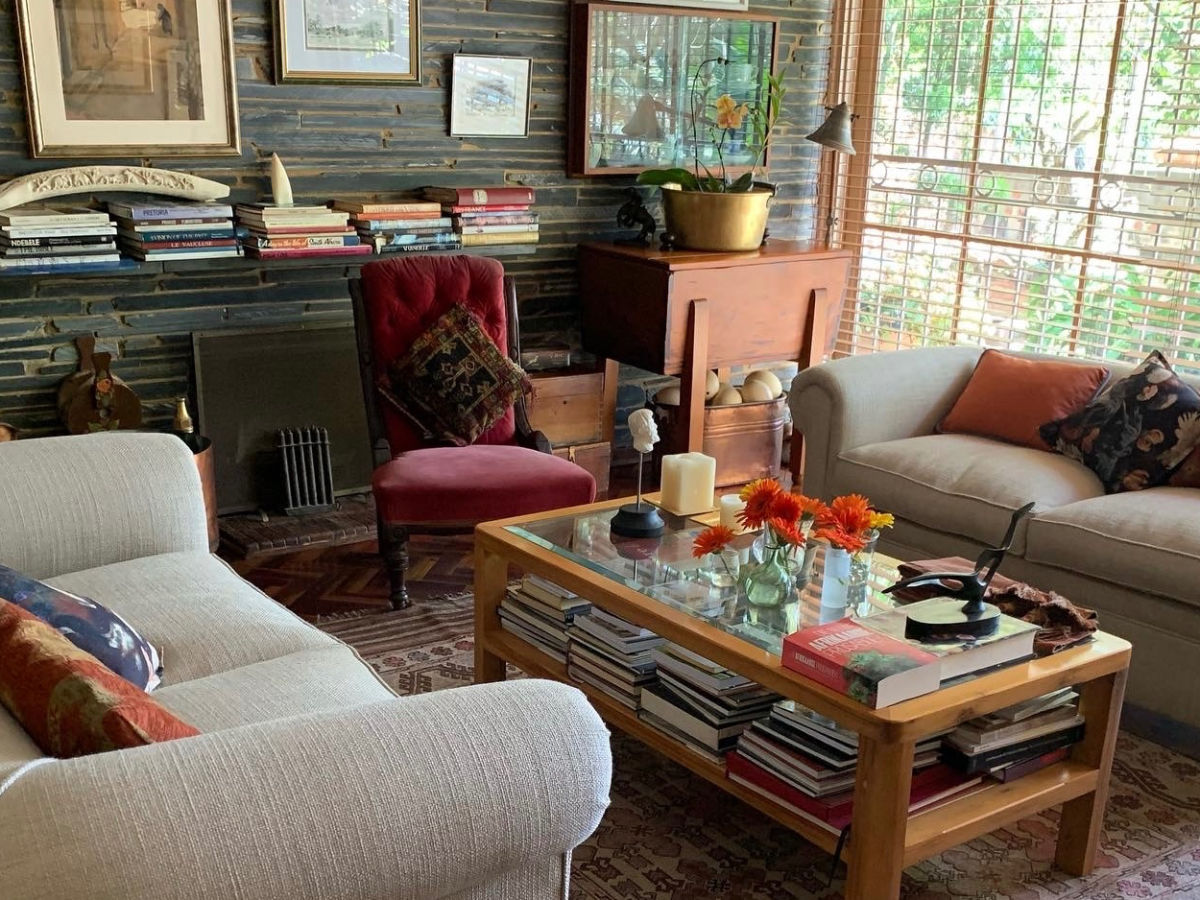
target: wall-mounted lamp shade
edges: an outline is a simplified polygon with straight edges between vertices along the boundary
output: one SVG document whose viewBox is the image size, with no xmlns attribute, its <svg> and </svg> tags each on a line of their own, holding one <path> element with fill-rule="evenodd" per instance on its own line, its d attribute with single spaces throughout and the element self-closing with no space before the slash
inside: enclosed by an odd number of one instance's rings
<svg viewBox="0 0 1200 900">
<path fill-rule="evenodd" d="M 851 127 L 853 117 L 846 102 L 842 102 L 831 110 L 825 120 L 815 131 L 808 135 L 807 139 L 824 147 L 852 155 L 856 152 L 852 144 Z"/>
</svg>

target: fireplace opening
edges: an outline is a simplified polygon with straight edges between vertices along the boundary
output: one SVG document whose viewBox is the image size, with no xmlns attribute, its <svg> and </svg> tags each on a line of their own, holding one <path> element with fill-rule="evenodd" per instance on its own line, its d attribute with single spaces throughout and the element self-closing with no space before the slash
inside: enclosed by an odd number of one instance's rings
<svg viewBox="0 0 1200 900">
<path fill-rule="evenodd" d="M 361 388 L 353 325 L 340 323 L 300 328 L 261 328 L 197 332 L 193 336 L 199 430 L 213 441 L 217 503 L 220 515 L 256 510 L 280 513 L 288 504 L 286 475 L 279 446 L 281 430 L 311 427 L 327 429 L 335 497 L 369 490 L 373 464 Z"/>
</svg>

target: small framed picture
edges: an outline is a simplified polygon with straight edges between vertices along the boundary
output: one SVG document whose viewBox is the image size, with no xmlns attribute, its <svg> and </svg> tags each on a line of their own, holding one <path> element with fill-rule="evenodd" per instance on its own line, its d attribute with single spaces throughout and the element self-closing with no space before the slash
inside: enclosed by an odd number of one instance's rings
<svg viewBox="0 0 1200 900">
<path fill-rule="evenodd" d="M 451 92 L 450 136 L 528 137 L 530 88 L 532 62 L 531 58 L 456 54 L 453 58 Z"/>
<path fill-rule="evenodd" d="M 276 42 L 275 47 L 276 77 L 278 82 L 319 83 L 399 84 L 420 82 L 420 0 L 275 0 Z"/>
</svg>

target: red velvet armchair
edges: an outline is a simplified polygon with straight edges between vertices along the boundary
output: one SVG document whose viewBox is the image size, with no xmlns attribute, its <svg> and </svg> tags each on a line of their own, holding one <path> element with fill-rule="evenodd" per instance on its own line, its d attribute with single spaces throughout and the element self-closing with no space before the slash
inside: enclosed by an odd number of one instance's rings
<svg viewBox="0 0 1200 900">
<path fill-rule="evenodd" d="M 496 424 L 468 446 L 429 445 L 403 416 L 379 398 L 376 376 L 456 303 L 472 313 L 501 352 L 519 361 L 519 337 L 515 286 L 498 261 L 486 257 L 451 256 L 405 256 L 367 264 L 351 285 L 365 402 L 376 464 L 372 486 L 377 509 L 379 546 L 389 576 L 391 605 L 396 609 L 410 605 L 405 580 L 408 563 L 407 543 L 410 533 L 454 533 L 471 531 L 478 522 L 591 502 L 595 498 L 596 484 L 590 473 L 571 462 L 552 456 L 547 438 L 530 427 L 522 399 L 513 405 Z"/>
</svg>

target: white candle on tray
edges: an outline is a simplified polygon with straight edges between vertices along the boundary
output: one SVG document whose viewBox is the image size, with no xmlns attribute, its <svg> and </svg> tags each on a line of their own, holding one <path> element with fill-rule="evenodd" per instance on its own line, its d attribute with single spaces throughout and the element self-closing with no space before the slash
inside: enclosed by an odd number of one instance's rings
<svg viewBox="0 0 1200 900">
<path fill-rule="evenodd" d="M 693 452 L 663 456 L 661 478 L 661 506 L 678 515 L 693 515 L 711 510 L 714 504 L 716 460 L 701 453 Z"/>
<path fill-rule="evenodd" d="M 719 500 L 720 510 L 720 525 L 730 528 L 739 533 L 743 530 L 737 516 L 746 506 L 746 502 L 741 500 L 737 493 L 722 495 Z"/>
</svg>

